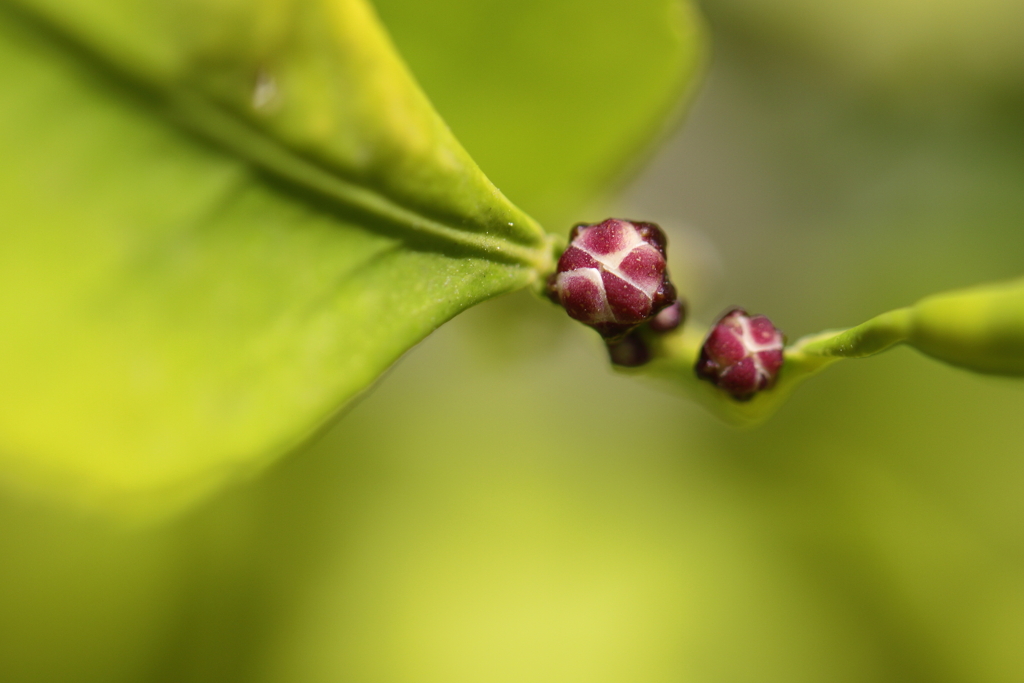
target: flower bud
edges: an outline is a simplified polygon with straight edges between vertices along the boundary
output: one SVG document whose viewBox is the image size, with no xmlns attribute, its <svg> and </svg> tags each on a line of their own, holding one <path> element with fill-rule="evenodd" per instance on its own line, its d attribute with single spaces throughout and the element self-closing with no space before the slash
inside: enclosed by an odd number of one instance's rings
<svg viewBox="0 0 1024 683">
<path fill-rule="evenodd" d="M 608 219 L 598 224 L 576 226 L 570 234 L 570 242 L 548 284 L 550 295 L 563 306 L 571 317 L 594 328 L 607 339 L 617 339 L 676 301 L 676 292 L 668 277 L 665 258 L 666 237 L 656 224 L 614 219 Z"/>
<path fill-rule="evenodd" d="M 663 334 L 679 328 L 685 321 L 687 312 L 685 302 L 677 298 L 675 302 L 663 309 L 652 318 L 648 324 L 649 329 L 656 333 Z"/>
<path fill-rule="evenodd" d="M 650 359 L 650 351 L 645 341 L 641 335 L 634 331 L 625 335 L 621 340 L 609 341 L 606 344 L 611 364 L 623 367 L 638 367 L 647 363 Z"/>
<path fill-rule="evenodd" d="M 734 308 L 723 315 L 713 326 L 704 343 L 695 369 L 698 377 L 711 382 L 728 392 L 737 400 L 749 400 L 755 393 L 772 387 L 783 363 L 784 336 L 766 316 L 749 316 L 742 308 Z"/>
</svg>

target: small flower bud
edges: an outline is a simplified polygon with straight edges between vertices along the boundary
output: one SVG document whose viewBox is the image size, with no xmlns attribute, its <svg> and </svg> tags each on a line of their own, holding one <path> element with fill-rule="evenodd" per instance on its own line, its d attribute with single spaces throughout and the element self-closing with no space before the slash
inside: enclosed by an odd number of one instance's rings
<svg viewBox="0 0 1024 683">
<path fill-rule="evenodd" d="M 594 328 L 607 339 L 620 338 L 636 326 L 646 321 L 676 300 L 676 292 L 668 277 L 665 258 L 666 239 L 660 228 L 654 224 L 615 219 L 608 219 L 596 225 L 578 225 L 570 232 L 570 244 L 560 259 L 556 271 L 548 283 L 550 295 L 563 306 L 571 317 Z"/>
<path fill-rule="evenodd" d="M 687 312 L 685 302 L 677 298 L 675 302 L 663 309 L 652 318 L 647 326 L 653 331 L 659 334 L 669 332 L 681 326 L 685 320 Z"/>
<path fill-rule="evenodd" d="M 749 316 L 742 308 L 734 308 L 723 315 L 712 328 L 705 341 L 695 369 L 698 377 L 709 381 L 728 392 L 737 400 L 749 400 L 754 394 L 773 386 L 783 363 L 784 336 L 766 316 Z"/>
<path fill-rule="evenodd" d="M 627 367 L 638 367 L 647 363 L 650 359 L 650 350 L 641 335 L 636 332 L 631 332 L 621 339 L 616 341 L 608 341 L 606 345 L 611 363 L 618 366 Z"/>
</svg>

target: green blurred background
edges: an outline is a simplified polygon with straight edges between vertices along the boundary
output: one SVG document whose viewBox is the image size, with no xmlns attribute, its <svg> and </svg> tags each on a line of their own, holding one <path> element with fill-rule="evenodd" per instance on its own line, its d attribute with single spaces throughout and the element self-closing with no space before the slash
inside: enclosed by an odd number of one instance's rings
<svg viewBox="0 0 1024 683">
<path fill-rule="evenodd" d="M 255 479 L 161 525 L 133 528 L 10 494 L 0 498 L 0 681 L 317 682 L 580 682 L 1022 681 L 1024 665 L 1024 385 L 955 371 L 905 350 L 839 365 L 802 388 L 769 424 L 753 431 L 734 431 L 685 401 L 609 371 L 597 338 L 552 307 L 521 294 L 494 301 L 465 313 L 414 350 L 321 440 Z M 703 4 L 714 41 L 713 60 L 688 120 L 622 189 L 570 217 L 539 171 L 514 162 L 514 154 L 540 155 L 558 140 L 540 100 L 518 112 L 505 106 L 502 89 L 484 87 L 495 63 L 528 83 L 554 53 L 571 62 L 578 51 L 608 49 L 571 36 L 585 28 L 571 13 L 537 39 L 547 52 L 496 48 L 480 60 L 442 59 L 431 46 L 461 21 L 476 22 L 482 45 L 505 45 L 516 30 L 499 3 L 407 3 L 381 0 L 379 10 L 424 87 L 478 162 L 508 195 L 559 233 L 572 221 L 619 215 L 658 221 L 670 231 L 673 272 L 705 321 L 731 303 L 768 315 L 791 336 L 851 324 L 934 291 L 1019 275 L 1024 257 L 1024 35 L 1021 6 L 1012 0 L 975 3 L 861 0 L 839 4 L 805 0 L 709 0 Z M 590 105 L 628 107 L 628 97 L 578 102 L 581 121 Z M 633 35 L 615 49 L 644 49 L 643 35 Z"/>
</svg>

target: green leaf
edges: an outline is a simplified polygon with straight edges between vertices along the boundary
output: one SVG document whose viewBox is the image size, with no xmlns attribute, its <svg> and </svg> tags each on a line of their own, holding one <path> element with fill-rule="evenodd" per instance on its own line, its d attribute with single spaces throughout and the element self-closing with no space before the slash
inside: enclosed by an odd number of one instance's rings
<svg viewBox="0 0 1024 683">
<path fill-rule="evenodd" d="M 707 53 L 702 22 L 691 4 L 683 0 L 519 0 L 515 2 L 481 2 L 477 0 L 374 0 L 390 33 L 435 105 L 462 142 L 498 186 L 552 231 L 563 235 L 579 220 L 604 218 L 591 206 L 603 191 L 638 167 L 638 152 L 650 152 L 653 144 L 677 118 L 691 93 Z"/>
<path fill-rule="evenodd" d="M 3 247 L 0 253 L 0 473 L 8 482 L 100 505 L 182 503 L 293 448 L 327 422 L 410 346 L 468 305 L 533 282 L 550 260 L 549 238 L 488 182 L 422 96 L 364 2 L 143 2 L 134 0 L 40 2 L 0 6 L 0 141 Z"/>
<path fill-rule="evenodd" d="M 364 0 L 329 1 L 9 0 L 0 4 L 0 73 L 7 92 L 0 104 L 0 222 L 5 234 L 0 269 L 0 478 L 11 484 L 105 508 L 158 512 L 188 502 L 304 443 L 413 344 L 472 303 L 535 283 L 551 266 L 552 239 L 486 179 L 417 87 Z M 692 11 L 669 0 L 649 0 L 612 14 L 570 0 L 506 10 L 528 38 L 505 50 L 506 68 L 490 70 L 488 98 L 503 93 L 521 108 L 505 107 L 501 117 L 467 117 L 452 102 L 476 102 L 463 79 L 454 76 L 442 96 L 481 149 L 530 192 L 544 189 L 543 207 L 577 204 L 614 173 L 605 166 L 652 137 L 695 70 L 701 46 Z M 551 24 L 551 10 L 603 31 L 618 24 L 629 36 L 648 35 L 649 49 L 614 58 L 595 51 L 576 61 L 566 49 L 533 53 L 565 24 Z M 630 98 L 628 114 L 602 107 L 581 123 L 557 103 L 594 90 L 600 82 Z M 483 43 L 479 35 L 456 44 L 437 39 L 435 27 L 421 26 L 441 64 L 466 64 Z M 455 2 L 443 18 L 463 30 L 474 6 Z"/>
</svg>

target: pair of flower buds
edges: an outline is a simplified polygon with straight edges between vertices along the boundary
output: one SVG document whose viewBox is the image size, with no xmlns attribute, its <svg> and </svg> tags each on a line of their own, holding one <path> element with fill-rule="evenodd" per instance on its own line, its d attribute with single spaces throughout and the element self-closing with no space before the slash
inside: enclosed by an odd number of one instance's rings
<svg viewBox="0 0 1024 683">
<path fill-rule="evenodd" d="M 666 238 L 662 230 L 653 223 L 608 219 L 598 224 L 574 226 L 570 234 L 570 242 L 548 283 L 550 297 L 562 305 L 571 317 L 597 330 L 605 340 L 613 363 L 626 366 L 640 366 L 650 359 L 645 334 L 666 334 L 684 323 L 685 308 L 669 278 L 666 263 Z M 695 368 L 698 377 L 711 382 L 739 400 L 745 400 L 773 385 L 782 366 L 784 337 L 765 316 L 749 316 L 743 309 L 733 308 L 719 318 L 708 334 Z"/>
</svg>

